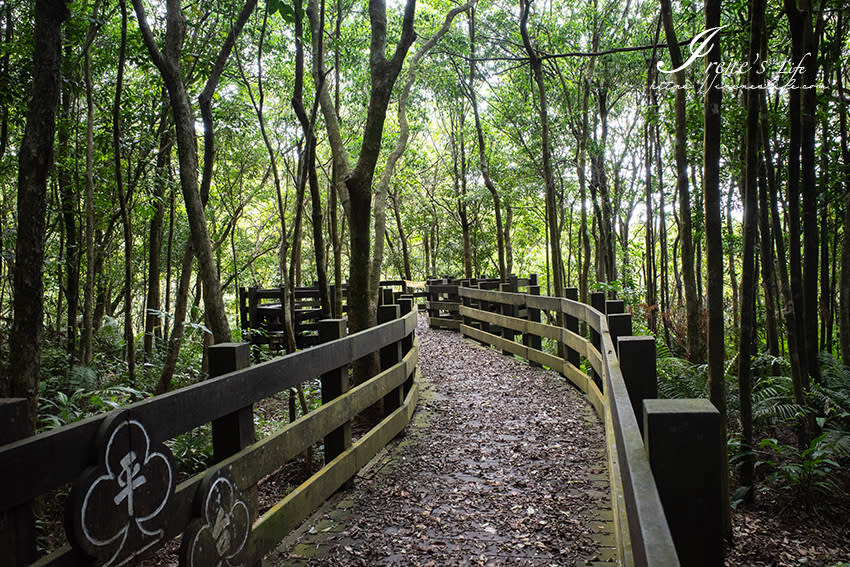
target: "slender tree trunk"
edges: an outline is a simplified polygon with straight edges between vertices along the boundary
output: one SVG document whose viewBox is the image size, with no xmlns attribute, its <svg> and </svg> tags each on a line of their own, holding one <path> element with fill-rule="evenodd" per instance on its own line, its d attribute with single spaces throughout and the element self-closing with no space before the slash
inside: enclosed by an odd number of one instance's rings
<svg viewBox="0 0 850 567">
<path fill-rule="evenodd" d="M 649 131 L 648 122 L 644 128 L 645 201 L 646 214 L 645 235 L 645 257 L 644 261 L 647 311 L 647 323 L 651 333 L 656 334 L 658 329 L 657 322 L 658 307 L 655 250 L 655 239 L 652 191 L 652 144 Z"/>
<path fill-rule="evenodd" d="M 126 53 L 127 23 L 127 15 L 126 4 L 124 0 L 119 0 L 122 18 L 121 23 L 121 41 L 119 49 L 116 84 L 112 114 L 112 135 L 115 178 L 119 201 L 124 240 L 124 331 L 125 353 L 128 370 L 129 384 L 135 388 L 135 345 L 132 313 L 133 275 L 132 253 L 133 237 L 130 215 L 129 191 L 125 189 L 122 172 L 120 124 L 121 114 L 121 99 L 123 87 L 123 76 Z"/>
<path fill-rule="evenodd" d="M 149 239 L 148 285 L 147 291 L 144 342 L 144 351 L 146 361 L 151 358 L 154 348 L 155 339 L 162 338 L 161 294 L 160 290 L 161 262 L 163 238 L 163 229 L 167 191 L 169 180 L 170 159 L 172 146 L 167 112 L 164 108 L 160 120 L 160 141 L 156 164 L 154 183 L 154 213 L 150 222 Z"/>
<path fill-rule="evenodd" d="M 11 2 L 6 2 L 2 11 L 2 16 L 4 20 L 3 27 L 3 42 L 5 45 L 4 53 L 0 62 L 0 75 L 7 77 L 10 69 L 10 54 L 12 50 L 12 44 L 14 25 Z M 8 146 L 9 130 L 9 109 L 5 99 L 0 102 L 0 160 L 5 154 Z"/>
<path fill-rule="evenodd" d="M 556 189 L 551 161 L 550 140 L 547 99 L 546 91 L 542 68 L 542 62 L 536 50 L 531 44 L 527 30 L 529 13 L 531 8 L 531 0 L 521 2 L 520 27 L 524 47 L 529 59 L 532 73 L 537 89 L 539 105 L 538 116 L 540 121 L 541 131 L 542 161 L 546 200 L 546 214 L 552 267 L 554 294 L 558 297 L 564 297 L 563 266 L 556 196 Z M 559 320 L 562 315 L 559 312 Z"/>
<path fill-rule="evenodd" d="M 187 241 L 181 264 L 181 273 L 177 289 L 174 309 L 173 322 L 166 353 L 157 388 L 155 394 L 162 394 L 170 390 L 172 378 L 175 371 L 184 332 L 184 324 L 188 306 L 189 292 L 193 270 L 194 253 L 192 249 L 191 241 Z"/>
<path fill-rule="evenodd" d="M 474 84 L 476 75 L 475 52 L 476 43 L 475 36 L 475 9 L 471 8 L 468 13 L 468 20 L 470 55 L 469 64 L 470 64 L 468 94 L 473 110 L 478 145 L 479 165 L 485 186 L 491 194 L 493 201 L 495 226 L 497 239 L 499 277 L 504 280 L 507 276 L 505 262 L 504 229 L 502 219 L 502 213 L 501 198 L 489 172 L 489 162 L 487 157 L 485 143 L 477 99 L 477 95 Z"/>
<path fill-rule="evenodd" d="M 200 276 L 203 281 L 204 303 L 208 321 L 216 343 L 231 341 L 231 335 L 206 222 L 198 175 L 198 152 L 195 127 L 195 118 L 183 80 L 181 67 L 182 49 L 186 23 L 180 0 L 167 0 L 165 50 L 161 52 L 150 29 L 144 8 L 141 0 L 132 0 L 144 41 L 153 60 L 161 74 L 169 95 L 175 128 L 180 174 L 181 190 L 183 195 L 195 252 L 197 256 Z M 223 67 L 235 38 L 231 42 L 232 29 L 216 60 L 216 68 Z M 216 85 L 218 79 L 211 76 L 207 83 L 207 87 Z M 211 101 L 212 93 L 205 88 L 203 95 L 208 95 Z"/>
<path fill-rule="evenodd" d="M 690 195 L 688 183 L 686 93 L 685 86 L 685 71 L 681 69 L 683 61 L 672 19 L 670 0 L 661 0 L 662 18 L 673 68 L 679 70 L 674 72 L 676 86 L 674 103 L 675 111 L 675 155 L 677 175 L 677 190 L 679 205 L 682 279 L 684 285 L 687 327 L 687 344 L 688 358 L 694 362 L 702 362 L 704 356 L 700 326 L 700 311 L 698 303 L 695 276 L 694 249 L 692 231 Z M 711 0 L 706 0 L 707 6 Z"/>
<path fill-rule="evenodd" d="M 739 287 L 737 279 L 736 265 L 738 260 L 734 251 L 735 246 L 733 224 L 731 212 L 731 208 L 733 192 L 729 191 L 726 202 L 726 230 L 728 241 L 728 269 L 732 294 L 732 301 L 733 319 L 731 332 L 733 345 L 736 350 L 739 346 L 740 336 L 740 314 Z M 746 179 L 741 184 L 743 196 Z"/>
<path fill-rule="evenodd" d="M 295 43 L 296 47 L 295 70 L 295 83 L 291 103 L 302 128 L 305 142 L 305 149 L 301 156 L 299 192 L 303 194 L 303 183 L 309 183 L 311 199 L 314 250 L 320 301 L 321 317 L 326 318 L 330 316 L 332 309 L 329 293 L 323 229 L 322 208 L 316 168 L 316 146 L 317 142 L 314 132 L 314 128 L 317 106 L 313 110 L 312 115 L 308 117 L 303 102 L 303 84 L 304 72 L 303 49 L 303 9 L 301 0 L 295 0 Z M 322 88 L 325 77 L 321 77 L 318 89 Z M 315 103 L 318 104 L 318 96 Z"/>
<path fill-rule="evenodd" d="M 846 105 L 839 104 L 838 108 L 840 124 L 840 138 L 841 152 L 844 169 L 843 180 L 845 197 L 844 204 L 843 240 L 841 258 L 839 333 L 840 352 L 844 364 L 850 367 L 850 150 L 848 146 L 847 133 L 848 126 Z M 843 70 L 839 64 L 836 75 L 838 93 L 843 93 Z M 839 29 L 843 29 L 843 25 L 839 25 Z M 843 19 L 838 20 L 843 23 Z M 840 33 L 837 37 L 842 37 Z"/>
<path fill-rule="evenodd" d="M 334 264 L 334 312 L 340 316 L 342 312 L 342 242 L 340 220 L 338 216 L 338 190 L 342 177 L 338 164 L 335 159 L 332 164 L 332 173 L 331 186 L 329 190 L 329 199 L 331 234 L 333 244 Z M 335 49 L 334 54 L 334 114 L 338 116 L 340 112 L 340 49 Z M 334 31 L 335 42 L 339 45 L 343 15 L 342 0 L 336 0 L 336 17 Z"/>
<path fill-rule="evenodd" d="M 581 204 L 580 239 L 580 248 L 583 256 L 580 269 L 579 286 L 579 298 L 582 303 L 588 303 L 589 272 L 591 259 L 590 235 L 587 218 L 587 188 L 586 175 L 587 141 L 589 134 L 589 127 L 588 114 L 591 86 L 594 76 L 596 58 L 591 58 L 588 67 L 588 73 L 583 82 L 582 94 L 581 123 L 578 145 L 578 160 L 577 173 L 579 185 L 579 197 Z M 597 52 L 599 47 L 599 36 L 598 25 L 596 20 L 597 2 L 593 0 L 593 7 L 594 19 L 592 27 L 591 52 Z"/>
<path fill-rule="evenodd" d="M 453 163 L 453 180 L 457 206 L 458 217 L 462 235 L 465 278 L 469 279 L 473 277 L 472 255 L 470 235 L 471 224 L 469 220 L 467 200 L 467 165 L 465 147 L 465 137 L 464 133 L 465 113 L 462 107 L 459 113 L 459 119 L 457 124 L 452 116 L 452 126 L 451 143 Z M 459 140 L 456 142 L 456 135 Z"/>
<path fill-rule="evenodd" d="M 756 295 L 755 262 L 757 225 L 759 118 L 759 90 L 762 84 L 762 73 L 753 65 L 748 75 L 748 86 L 754 90 L 748 90 L 746 98 L 745 177 L 743 188 L 744 217 L 743 222 L 744 239 L 743 246 L 741 304 L 741 327 L 738 362 L 740 416 L 742 429 L 742 440 L 740 458 L 740 484 L 747 489 L 743 500 L 750 504 L 754 499 L 754 472 L 755 456 L 753 444 L 752 373 L 752 350 L 755 331 L 755 309 Z M 760 60 L 764 20 L 765 0 L 754 0 L 750 12 L 749 62 Z"/>
<path fill-rule="evenodd" d="M 806 331 L 803 288 L 802 259 L 801 252 L 803 248 L 800 212 L 801 150 L 802 143 L 801 92 L 799 88 L 788 89 L 789 103 L 789 121 L 787 203 L 789 251 L 789 274 L 796 326 L 795 333 L 796 355 L 799 361 L 801 372 L 806 373 L 799 376 L 800 384 L 795 385 L 795 389 L 809 390 L 808 370 L 809 366 L 805 335 Z M 794 65 L 802 64 L 805 56 L 803 49 L 803 24 L 794 0 L 785 0 L 784 4 L 791 34 L 791 57 Z M 796 79 L 798 86 L 802 78 L 797 75 Z"/>
<path fill-rule="evenodd" d="M 793 392 L 796 403 L 802 405 L 805 401 L 805 391 L 803 387 L 803 369 L 799 356 L 799 350 L 798 328 L 796 317 L 797 312 L 795 305 L 790 278 L 785 246 L 784 235 L 778 207 L 778 186 L 772 156 L 769 133 L 768 116 L 765 96 L 762 92 L 761 103 L 761 141 L 763 148 L 763 157 L 767 170 L 768 193 L 770 197 L 771 220 L 774 243 L 783 299 L 786 334 L 786 338 L 788 345 Z"/>
<path fill-rule="evenodd" d="M 780 356 L 778 328 L 776 314 L 778 299 L 775 293 L 776 288 L 775 259 L 773 245 L 773 236 L 770 226 L 770 215 L 766 167 L 763 156 L 759 161 L 758 181 L 759 215 L 759 236 L 762 275 L 765 303 L 765 327 L 768 352 L 775 357 Z M 758 141 L 761 143 L 761 133 Z"/>
<path fill-rule="evenodd" d="M 404 275 L 404 279 L 410 281 L 412 278 L 409 249 L 407 238 L 402 221 L 398 193 L 394 191 L 390 196 L 392 200 L 394 215 L 401 245 Z"/>
<path fill-rule="evenodd" d="M 731 530 L 729 503 L 728 470 L 726 443 L 726 401 L 724 367 L 725 352 L 723 312 L 723 261 L 720 195 L 721 117 L 722 93 L 720 81 L 721 50 L 719 36 L 715 35 L 710 41 L 711 50 L 704 59 L 708 82 L 716 86 L 706 90 L 704 100 L 704 205 L 708 282 L 707 286 L 708 326 L 707 340 L 710 400 L 721 414 L 722 433 L 720 437 L 723 466 L 721 471 L 722 489 L 722 509 L 724 532 L 728 534 Z M 721 0 L 705 0 L 705 29 L 711 29 L 720 26 Z"/>
<path fill-rule="evenodd" d="M 668 246 L 664 191 L 660 190 L 658 194 L 659 228 L 658 227 L 660 254 L 661 276 L 661 288 L 659 308 L 662 316 L 665 344 L 669 350 L 671 343 L 669 319 L 670 300 Z M 653 129 L 656 166 L 659 188 L 664 187 L 663 176 L 663 170 L 661 158 L 660 127 L 656 121 Z"/>
<path fill-rule="evenodd" d="M 62 25 L 69 15 L 65 0 L 36 0 L 35 9 L 32 96 L 29 101 L 26 124 L 18 155 L 18 186 L 17 211 L 18 225 L 15 254 L 13 322 L 9 340 L 9 383 L 2 388 L 4 396 L 28 398 L 29 403 L 29 432 L 35 432 L 39 385 L 41 374 L 41 342 L 43 331 L 43 266 L 46 212 L 47 178 L 53 162 L 53 146 L 61 80 Z"/>
<path fill-rule="evenodd" d="M 77 216 L 77 206 L 79 199 L 73 177 L 74 175 L 71 157 L 73 150 L 70 140 L 73 126 L 72 107 L 76 105 L 75 96 L 72 87 L 73 81 L 67 81 L 60 96 L 61 104 L 60 118 L 57 135 L 57 146 L 61 152 L 65 152 L 67 156 L 61 156 L 57 165 L 57 183 L 61 199 L 62 223 L 65 248 L 65 261 L 64 265 L 65 285 L 64 293 L 67 300 L 66 339 L 66 350 L 72 361 L 76 353 L 77 320 L 80 272 L 80 246 L 78 241 Z"/>
<path fill-rule="evenodd" d="M 95 227 L 94 198 L 94 116 L 93 87 L 90 69 L 91 63 L 90 48 L 84 52 L 84 74 L 86 105 L 85 193 L 85 238 L 86 260 L 86 276 L 84 292 L 83 321 L 81 340 L 81 360 L 83 364 L 89 366 L 93 361 L 93 338 L 95 291 L 95 241 L 94 237 Z"/>
<path fill-rule="evenodd" d="M 805 61 L 801 94 L 801 141 L 800 154 L 804 260 L 803 285 L 804 298 L 803 302 L 805 348 L 808 354 L 807 361 L 807 368 L 810 379 L 816 382 L 820 381 L 819 361 L 817 357 L 818 347 L 818 321 L 819 317 L 818 292 L 819 259 L 818 240 L 818 187 L 816 173 L 816 148 L 815 141 L 817 126 L 816 118 L 817 110 L 817 96 L 816 81 L 819 63 L 818 56 L 821 12 L 818 16 L 818 30 L 813 27 L 813 7 L 811 2 L 800 2 L 809 8 L 799 13 L 803 22 L 802 49 L 808 56 Z"/>
</svg>

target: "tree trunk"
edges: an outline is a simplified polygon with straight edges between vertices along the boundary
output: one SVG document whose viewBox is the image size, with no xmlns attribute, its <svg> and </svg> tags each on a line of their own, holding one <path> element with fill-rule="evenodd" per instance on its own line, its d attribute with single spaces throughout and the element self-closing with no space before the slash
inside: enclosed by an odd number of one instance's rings
<svg viewBox="0 0 850 567">
<path fill-rule="evenodd" d="M 338 187 L 342 203 L 349 220 L 350 244 L 350 267 L 348 297 L 350 331 L 355 332 L 372 326 L 376 319 L 376 306 L 370 297 L 370 252 L 371 186 L 381 147 L 384 123 L 393 88 L 408 50 L 416 36 L 413 27 L 416 0 L 406 0 L 401 36 L 391 57 L 387 60 L 387 36 L 386 4 L 384 0 L 369 0 L 369 9 L 371 34 L 369 54 L 370 88 L 368 108 L 358 160 L 353 169 L 349 165 L 348 153 L 340 132 L 338 116 L 325 85 L 319 90 L 319 97 L 334 160 L 342 181 Z M 315 54 L 321 54 L 324 32 L 322 25 L 323 18 L 316 0 L 310 0 L 307 11 L 310 22 Z M 325 75 L 323 57 L 313 57 L 313 72 L 315 84 L 322 84 L 321 79 Z"/>
<path fill-rule="evenodd" d="M 740 483 L 746 490 L 743 501 L 750 504 L 754 499 L 754 476 L 755 456 L 753 443 L 752 372 L 752 349 L 755 332 L 755 312 L 756 292 L 755 265 L 758 189 L 759 111 L 759 90 L 762 84 L 762 75 L 756 66 L 752 66 L 748 75 L 748 85 L 752 90 L 747 91 L 746 101 L 745 176 L 742 199 L 744 204 L 743 228 L 744 234 L 742 266 L 741 303 L 741 326 L 738 361 L 739 399 L 742 439 L 740 451 Z M 760 60 L 764 20 L 765 0 L 754 0 L 750 12 L 749 62 Z"/>
<path fill-rule="evenodd" d="M 303 185 L 309 183 L 312 211 L 313 241 L 320 302 L 321 318 L 331 317 L 332 309 L 329 293 L 323 229 L 322 210 L 316 167 L 316 148 L 317 140 L 314 133 L 314 128 L 317 106 L 314 107 L 312 114 L 308 117 L 303 101 L 303 82 L 304 72 L 303 49 L 303 9 L 301 0 L 294 1 L 295 20 L 295 81 L 291 103 L 294 111 L 301 125 L 306 147 L 301 155 L 299 170 L 300 174 L 298 192 L 303 195 Z M 321 77 L 317 88 L 321 89 L 325 77 Z"/>
<path fill-rule="evenodd" d="M 401 245 L 403 265 L 403 278 L 409 281 L 412 280 L 412 276 L 410 260 L 409 248 L 406 235 L 402 221 L 398 193 L 394 191 L 390 196 L 392 200 L 394 215 Z"/>
<path fill-rule="evenodd" d="M 129 191 L 125 189 L 122 173 L 120 127 L 124 64 L 126 55 L 127 19 L 126 4 L 124 0 L 119 0 L 122 18 L 121 23 L 121 41 L 119 49 L 116 84 L 112 113 L 112 133 L 114 168 L 115 178 L 119 201 L 124 240 L 124 336 L 126 361 L 128 366 L 128 377 L 131 387 L 135 387 L 135 346 L 132 314 L 133 278 L 132 249 L 133 237 L 130 215 Z"/>
<path fill-rule="evenodd" d="M 90 47 L 84 52 L 84 77 L 86 97 L 86 132 L 85 171 L 85 238 L 86 260 L 86 278 L 84 290 L 83 321 L 81 337 L 81 360 L 83 364 L 89 366 L 93 361 L 93 348 L 95 288 L 95 248 L 94 177 L 94 114 L 93 87 L 90 69 L 91 65 Z"/>
<path fill-rule="evenodd" d="M 769 205 L 766 167 L 763 157 L 759 161 L 759 170 L 758 174 L 759 184 L 758 196 L 759 200 L 759 235 L 762 277 L 765 301 L 765 327 L 768 352 L 775 357 L 780 356 L 778 328 L 776 314 L 778 302 L 775 291 L 776 290 L 775 259 L 773 245 L 773 236 L 770 226 L 770 212 Z"/>
<path fill-rule="evenodd" d="M 160 141 L 155 170 L 154 187 L 154 213 L 150 223 L 149 238 L 148 287 L 147 291 L 144 342 L 145 359 L 150 360 L 154 349 L 155 339 L 163 337 L 162 328 L 161 302 L 160 283 L 164 217 L 169 174 L 172 144 L 170 126 L 167 117 L 167 109 L 164 108 L 160 120 Z"/>
<path fill-rule="evenodd" d="M 18 186 L 17 211 L 18 225 L 15 255 L 13 322 L 9 338 L 9 383 L 2 394 L 11 397 L 26 397 L 29 402 L 29 433 L 35 432 L 39 388 L 43 326 L 43 267 L 46 212 L 47 178 L 53 162 L 53 146 L 61 80 L 62 25 L 69 15 L 65 0 L 36 0 L 35 9 L 32 96 L 29 100 L 26 124 L 18 155 Z"/>
<path fill-rule="evenodd" d="M 740 338 L 740 293 L 737 277 L 736 269 L 737 261 L 734 250 L 735 243 L 734 238 L 733 221 L 731 213 L 733 193 L 730 190 L 727 196 L 725 209 L 726 215 L 726 231 L 728 242 L 727 252 L 728 258 L 728 268 L 730 283 L 732 294 L 732 304 L 733 316 L 731 334 L 731 338 L 734 348 L 738 350 Z M 746 179 L 740 182 L 742 198 L 742 203 Z"/>
<path fill-rule="evenodd" d="M 173 317 L 173 323 L 167 349 L 156 392 L 157 396 L 170 390 L 172 378 L 175 371 L 184 332 L 184 324 L 188 306 L 188 299 L 193 269 L 194 254 L 190 240 L 186 244 L 181 264 L 181 274 L 178 284 Z"/>
<path fill-rule="evenodd" d="M 798 387 L 807 392 L 809 385 L 808 370 L 809 366 L 805 335 L 806 331 L 802 274 L 802 259 L 801 252 L 803 248 L 800 212 L 800 182 L 801 168 L 800 155 L 802 143 L 801 92 L 799 88 L 788 89 L 789 108 L 788 171 L 787 191 L 788 239 L 790 291 L 792 295 L 794 310 L 796 346 L 796 355 L 799 360 L 800 370 L 806 374 L 798 376 L 802 383 Z M 796 0 L 785 0 L 784 4 L 791 34 L 791 57 L 794 64 L 802 64 L 804 57 L 802 20 L 796 6 Z M 800 77 L 796 77 L 799 86 Z"/>
<path fill-rule="evenodd" d="M 591 252 L 590 237 L 587 219 L 587 190 L 586 173 L 587 141 L 589 133 L 588 114 L 591 86 L 594 75 L 596 57 L 591 59 L 588 65 L 588 76 L 583 80 L 581 115 L 581 126 L 579 130 L 577 175 L 579 184 L 579 198 L 581 205 L 580 236 L 580 249 L 582 253 L 579 282 L 579 299 L 583 304 L 588 302 L 589 273 Z M 599 35 L 598 26 L 595 18 L 596 10 L 596 1 L 594 0 L 594 18 L 591 43 L 591 52 L 597 52 L 599 47 Z"/>
<path fill-rule="evenodd" d="M 800 351 L 798 334 L 797 311 L 790 281 L 789 266 L 786 260 L 785 241 L 778 206 L 778 186 L 772 158 L 768 124 L 768 114 L 765 96 L 762 91 L 761 102 L 761 141 L 763 148 L 763 157 L 767 170 L 768 195 L 770 195 L 771 219 L 774 243 L 784 306 L 783 310 L 785 318 L 786 338 L 788 345 L 791 374 L 795 403 L 802 405 L 805 401 L 805 390 L 803 384 L 803 368 L 799 355 Z"/>
<path fill-rule="evenodd" d="M 551 161 L 550 140 L 547 100 L 545 85 L 542 68 L 542 62 L 536 50 L 531 44 L 528 33 L 528 19 L 532 0 L 521 2 L 520 29 L 525 50 L 529 58 L 529 62 L 534 80 L 537 87 L 539 104 L 538 117 L 540 121 L 543 174 L 543 180 L 545 184 L 545 192 L 546 214 L 552 269 L 554 293 L 556 297 L 564 297 L 563 264 L 556 196 L 556 189 Z M 559 312 L 559 323 L 562 316 Z"/>
<path fill-rule="evenodd" d="M 818 72 L 818 46 L 823 5 L 821 4 L 817 28 L 813 27 L 813 7 L 811 2 L 800 2 L 808 6 L 808 10 L 797 12 L 802 21 L 802 52 L 807 55 L 802 78 L 801 101 L 801 138 L 800 157 L 804 260 L 803 285 L 803 302 L 805 349 L 808 354 L 807 363 L 809 378 L 816 382 L 820 381 L 819 361 L 817 357 L 818 349 L 818 317 L 819 313 L 818 298 L 819 255 L 818 244 L 818 196 L 816 172 L 816 147 L 815 143 L 816 129 L 817 99 L 816 80 Z"/>
<path fill-rule="evenodd" d="M 501 199 L 497 189 L 490 175 L 484 137 L 477 100 L 477 95 L 474 83 L 476 75 L 475 52 L 475 9 L 471 8 L 468 13 L 468 22 L 470 53 L 469 66 L 469 82 L 467 94 L 470 100 L 473 111 L 478 145 L 479 165 L 485 186 L 491 194 L 493 201 L 495 226 L 497 241 L 498 262 L 499 278 L 503 280 L 507 278 L 505 259 L 504 229 L 502 220 Z"/>
<path fill-rule="evenodd" d="M 57 134 L 57 146 L 60 152 L 65 152 L 67 156 L 60 156 L 57 165 L 57 183 L 61 200 L 62 224 L 65 247 L 65 288 L 64 292 L 67 302 L 66 335 L 66 350 L 72 362 L 76 352 L 77 319 L 80 275 L 80 246 L 78 241 L 77 216 L 77 206 L 79 199 L 73 177 L 74 173 L 71 156 L 73 149 L 70 141 L 72 125 L 75 121 L 71 109 L 76 103 L 72 87 L 73 81 L 67 81 L 60 96 L 61 104 L 60 121 Z"/>
<path fill-rule="evenodd" d="M 728 465 L 726 443 L 726 400 L 724 370 L 725 353 L 723 311 L 723 260 L 720 194 L 721 116 L 722 97 L 720 68 L 721 52 L 719 37 L 716 33 L 710 41 L 710 51 L 705 58 L 706 80 L 716 86 L 706 90 L 704 98 L 704 199 L 706 246 L 708 280 L 707 285 L 708 331 L 707 335 L 708 369 L 710 400 L 721 414 L 722 433 L 720 437 L 722 461 L 722 509 L 724 533 L 731 534 L 731 525 L 729 504 Z M 705 30 L 720 26 L 721 10 L 721 0 L 705 0 Z"/>
<path fill-rule="evenodd" d="M 213 252 L 207 228 L 198 176 L 198 152 L 195 127 L 195 118 L 182 77 L 181 67 L 182 47 L 186 23 L 179 0 L 167 0 L 165 46 L 164 53 L 160 51 L 148 24 L 142 0 L 133 0 L 142 36 L 155 65 L 159 70 L 168 91 L 174 120 L 180 175 L 181 191 L 183 195 L 194 249 L 198 259 L 199 274 L 204 283 L 203 288 L 205 310 L 216 343 L 231 341 L 231 334 L 221 291 Z M 232 31 L 219 54 L 219 61 L 223 55 L 225 60 L 233 43 L 229 42 Z M 211 75 L 206 86 L 217 82 Z"/>
<path fill-rule="evenodd" d="M 674 72 L 676 86 L 674 103 L 675 111 L 675 154 L 677 177 L 677 191 L 679 202 L 681 257 L 682 277 L 685 295 L 687 330 L 687 356 L 693 362 L 702 362 L 704 358 L 703 343 L 700 328 L 700 311 L 698 303 L 695 276 L 694 251 L 692 231 L 690 196 L 688 178 L 686 96 L 685 83 L 685 70 L 681 69 L 683 61 L 672 19 L 670 0 L 661 0 L 662 18 L 673 68 L 678 70 Z M 710 4 L 713 0 L 706 0 L 706 5 Z"/>
<path fill-rule="evenodd" d="M 847 132 L 848 126 L 846 105 L 840 103 L 838 107 L 840 124 L 840 138 L 841 152 L 844 170 L 843 179 L 845 196 L 844 205 L 844 237 L 841 256 L 839 336 L 840 352 L 844 364 L 850 367 L 850 147 L 848 147 Z M 843 70 L 839 64 L 836 74 L 838 92 L 843 94 Z M 843 29 L 843 25 L 839 25 L 839 29 Z M 838 37 L 842 37 L 839 33 Z"/>
</svg>

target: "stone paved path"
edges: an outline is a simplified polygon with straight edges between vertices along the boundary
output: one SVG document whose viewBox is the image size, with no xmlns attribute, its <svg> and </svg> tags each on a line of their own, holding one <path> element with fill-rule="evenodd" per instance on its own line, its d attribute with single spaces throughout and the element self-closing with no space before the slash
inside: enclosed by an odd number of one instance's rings
<svg viewBox="0 0 850 567">
<path fill-rule="evenodd" d="M 580 392 L 556 375 L 473 343 L 450 331 L 430 331 L 422 318 L 418 329 L 423 390 L 420 405 L 404 437 L 389 446 L 354 478 L 353 489 L 337 494 L 263 562 L 269 567 L 344 566 L 557 566 L 606 565 L 615 564 L 604 436 L 600 422 Z"/>
</svg>

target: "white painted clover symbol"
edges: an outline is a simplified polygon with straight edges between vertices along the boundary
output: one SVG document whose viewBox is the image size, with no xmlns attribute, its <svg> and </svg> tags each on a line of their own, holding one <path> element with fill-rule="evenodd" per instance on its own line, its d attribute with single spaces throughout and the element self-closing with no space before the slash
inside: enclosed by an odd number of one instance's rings
<svg viewBox="0 0 850 567">
<path fill-rule="evenodd" d="M 245 547 L 250 532 L 251 522 L 248 506 L 241 498 L 232 480 L 226 471 L 219 471 L 216 476 L 206 482 L 199 488 L 199 493 L 204 495 L 201 510 L 203 517 L 192 521 L 184 534 L 181 555 L 181 565 L 188 567 L 236 567 L 240 562 L 238 557 Z"/>
<path fill-rule="evenodd" d="M 98 439 L 98 466 L 90 468 L 75 485 L 71 500 L 72 511 L 68 528 L 69 539 L 86 554 L 97 559 L 97 564 L 106 567 L 121 566 L 162 540 L 166 514 L 162 514 L 174 490 L 174 477 L 170 451 L 162 445 L 152 448 L 149 434 L 143 424 L 129 417 L 126 411 L 105 420 Z"/>
</svg>

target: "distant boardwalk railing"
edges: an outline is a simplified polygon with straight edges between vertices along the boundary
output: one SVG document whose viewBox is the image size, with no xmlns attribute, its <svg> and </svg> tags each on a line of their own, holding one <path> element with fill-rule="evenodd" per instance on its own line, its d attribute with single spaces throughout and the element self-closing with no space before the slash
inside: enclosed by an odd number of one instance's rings
<svg viewBox="0 0 850 567">
<path fill-rule="evenodd" d="M 268 345 L 273 349 L 279 350 L 285 348 L 286 341 L 283 303 L 285 295 L 281 287 L 263 288 L 254 286 L 239 288 L 239 320 L 244 339 L 254 345 Z M 318 327 L 321 317 L 320 292 L 318 284 L 305 287 L 298 287 L 294 289 L 292 320 L 296 346 L 300 349 L 319 344 Z M 399 280 L 383 280 L 379 283 L 382 303 L 393 304 L 400 297 L 423 297 L 425 293 L 409 287 L 410 282 Z M 340 291 L 342 300 L 341 313 L 333 312 L 337 307 L 333 300 L 336 294 L 336 286 L 330 285 L 331 311 L 331 318 L 340 318 L 347 310 L 347 284 L 342 284 Z"/>
<path fill-rule="evenodd" d="M 248 343 L 217 345 L 209 350 L 212 379 L 58 429 L 0 447 L 0 526 L 31 534 L 26 528 L 28 506 L 33 500 L 71 483 L 72 487 L 65 513 L 68 543 L 47 556 L 33 559 L 34 540 L 4 537 L 0 557 L 3 565 L 132 565 L 181 534 L 180 565 L 199 567 L 215 565 L 256 565 L 282 538 L 349 479 L 408 424 L 418 398 L 416 320 L 412 299 L 400 299 L 398 304 L 380 306 L 378 326 L 346 337 L 344 320 L 322 320 L 317 329 L 325 343 L 250 368 Z M 321 376 L 323 405 L 256 443 L 252 407 L 256 402 Z M 257 518 L 257 483 L 314 444 L 324 441 L 325 467 Z M 216 465 L 176 485 L 174 458 L 163 442 L 211 421 Z M 377 375 L 349 390 L 349 364 L 373 354 L 381 360 Z M 382 401 L 383 419 L 352 444 L 351 421 L 359 413 Z"/>
<path fill-rule="evenodd" d="M 632 336 L 631 315 L 624 313 L 623 301 L 606 301 L 604 293 L 591 293 L 591 306 L 576 301 L 577 289 L 566 289 L 567 299 L 540 295 L 535 276 L 527 280 L 487 281 L 482 286 L 475 280 L 433 281 L 429 288 L 434 308 L 439 294 L 460 303 L 449 307 L 443 316 L 430 319 L 433 326 L 458 329 L 465 336 L 559 372 L 585 393 L 604 424 L 607 439 L 611 497 L 619 558 L 621 566 L 671 567 L 680 565 L 723 565 L 723 549 L 720 478 L 720 416 L 707 400 L 654 400 L 657 396 L 654 338 Z M 521 283 L 529 293 L 516 293 Z M 579 334 L 586 325 L 589 338 Z"/>
</svg>

